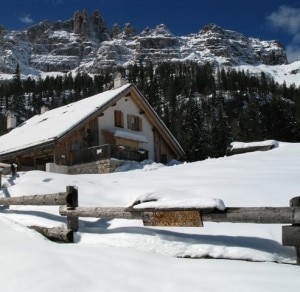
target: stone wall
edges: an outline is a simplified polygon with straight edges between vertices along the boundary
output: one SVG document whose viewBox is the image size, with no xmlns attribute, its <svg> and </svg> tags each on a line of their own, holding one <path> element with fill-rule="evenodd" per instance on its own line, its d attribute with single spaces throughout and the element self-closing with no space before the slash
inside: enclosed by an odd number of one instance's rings
<svg viewBox="0 0 300 292">
<path fill-rule="evenodd" d="M 107 173 L 111 173 L 124 162 L 119 160 L 114 160 L 106 159 L 108 160 L 103 160 L 84 164 L 74 165 L 69 167 L 68 173 L 71 174 L 95 174 L 100 173 L 102 174 Z"/>
</svg>

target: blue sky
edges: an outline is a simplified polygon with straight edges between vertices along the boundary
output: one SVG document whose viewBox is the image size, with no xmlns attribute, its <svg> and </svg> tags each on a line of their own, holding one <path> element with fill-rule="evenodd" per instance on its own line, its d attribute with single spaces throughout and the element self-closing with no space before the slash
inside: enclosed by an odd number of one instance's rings
<svg viewBox="0 0 300 292">
<path fill-rule="evenodd" d="M 237 31 L 245 35 L 266 40 L 275 39 L 280 41 L 287 49 L 290 60 L 300 59 L 300 0 L 253 0 L 249 1 L 235 0 L 147 0 L 67 0 L 2 0 L 0 14 L 0 24 L 4 25 L 8 30 L 22 29 L 46 19 L 52 21 L 70 19 L 76 10 L 86 9 L 90 13 L 98 8 L 109 28 L 117 22 L 120 26 L 130 22 L 139 32 L 148 26 L 152 28 L 161 23 L 165 24 L 176 35 L 183 35 L 197 32 L 207 24 L 215 23 L 224 28 Z"/>
</svg>

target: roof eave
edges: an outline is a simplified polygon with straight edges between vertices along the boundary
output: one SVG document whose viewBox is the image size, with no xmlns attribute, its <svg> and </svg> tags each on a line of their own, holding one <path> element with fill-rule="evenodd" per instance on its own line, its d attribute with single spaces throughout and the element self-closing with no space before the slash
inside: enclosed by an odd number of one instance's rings
<svg viewBox="0 0 300 292">
<path fill-rule="evenodd" d="M 46 150 L 44 149 L 54 148 L 54 147 L 56 143 L 56 139 L 54 138 L 50 140 L 49 141 L 38 144 L 33 145 L 22 149 L 17 149 L 9 152 L 3 153 L 5 154 L 0 154 L 0 160 L 2 161 L 14 159 L 15 157 L 24 155 L 30 153 L 40 150 Z"/>
</svg>

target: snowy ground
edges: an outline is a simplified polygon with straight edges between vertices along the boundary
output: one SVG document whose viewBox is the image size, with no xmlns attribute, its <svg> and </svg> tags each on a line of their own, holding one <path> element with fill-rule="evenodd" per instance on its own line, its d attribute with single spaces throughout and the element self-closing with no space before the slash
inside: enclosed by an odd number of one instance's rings
<svg viewBox="0 0 300 292">
<path fill-rule="evenodd" d="M 57 207 L 12 206 L 8 209 L 0 206 L 1 249 L 0 258 L 1 292 L 12 291 L 158 291 L 198 291 L 204 289 L 208 291 L 265 291 L 298 291 L 300 282 L 300 267 L 295 265 L 295 253 L 293 248 L 281 246 L 281 225 L 206 223 L 204 228 L 145 228 L 140 220 L 124 220 L 84 219 L 80 220 L 80 228 L 75 238 L 76 244 L 59 244 L 51 242 L 25 226 L 38 225 L 51 227 L 58 226 L 65 226 L 65 219 L 59 215 Z M 69 176 L 36 171 L 18 174 L 15 179 L 8 175 L 2 178 L 3 189 L 0 193 L 3 196 L 14 196 L 50 193 L 64 191 L 67 185 L 75 185 L 79 189 L 79 206 L 129 206 L 139 197 L 154 197 L 159 199 L 156 204 L 189 204 L 215 204 L 218 208 L 240 206 L 288 206 L 290 198 L 300 195 L 300 144 L 279 143 L 277 148 L 266 152 L 257 152 L 172 166 L 150 163 L 125 165 L 116 173 L 104 175 L 83 175 Z"/>
<path fill-rule="evenodd" d="M 278 83 L 279 84 L 283 84 L 284 82 L 287 86 L 291 86 L 293 83 L 296 87 L 300 86 L 300 71 L 299 69 L 300 61 L 296 61 L 289 64 L 283 65 L 266 65 L 262 64 L 257 66 L 249 65 L 243 65 L 235 67 L 234 68 L 239 71 L 240 70 L 244 70 L 242 71 L 253 73 L 251 74 L 259 75 L 263 72 L 268 76 L 274 79 L 274 81 Z"/>
</svg>

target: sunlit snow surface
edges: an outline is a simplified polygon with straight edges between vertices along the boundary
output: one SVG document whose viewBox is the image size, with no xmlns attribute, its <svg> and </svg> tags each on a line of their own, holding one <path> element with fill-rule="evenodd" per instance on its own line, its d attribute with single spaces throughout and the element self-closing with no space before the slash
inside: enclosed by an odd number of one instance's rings
<svg viewBox="0 0 300 292">
<path fill-rule="evenodd" d="M 65 226 L 66 218 L 59 216 L 58 207 L 12 206 L 8 209 L 0 205 L 1 250 L 0 259 L 1 291 L 181 291 L 199 291 L 200 287 L 209 291 L 230 291 L 240 289 L 244 291 L 298 291 L 300 282 L 300 268 L 295 265 L 295 253 L 293 248 L 281 246 L 281 225 L 240 224 L 220 223 L 205 223 L 203 228 L 144 227 L 141 220 L 112 220 L 80 218 L 80 226 L 74 244 L 57 244 L 47 240 L 25 226 L 38 225 L 50 227 Z M 78 186 L 80 206 L 129 206 L 139 198 L 154 198 L 157 207 L 167 203 L 175 207 L 191 203 L 200 205 L 214 202 L 215 206 L 221 208 L 221 201 L 226 207 L 271 206 L 288 206 L 291 198 L 299 195 L 300 185 L 300 144 L 278 143 L 278 147 L 266 152 L 255 152 L 216 159 L 166 166 L 148 161 L 141 164 L 128 162 L 113 174 L 91 175 L 64 175 L 35 171 L 19 174 L 15 179 L 8 175 L 2 178 L 2 196 L 14 196 L 50 193 L 64 191 L 67 185 Z"/>
</svg>

